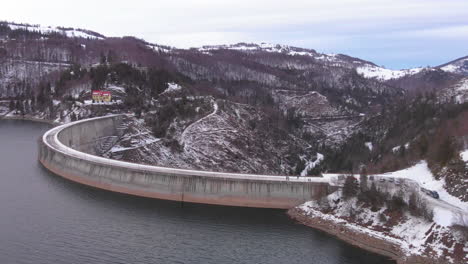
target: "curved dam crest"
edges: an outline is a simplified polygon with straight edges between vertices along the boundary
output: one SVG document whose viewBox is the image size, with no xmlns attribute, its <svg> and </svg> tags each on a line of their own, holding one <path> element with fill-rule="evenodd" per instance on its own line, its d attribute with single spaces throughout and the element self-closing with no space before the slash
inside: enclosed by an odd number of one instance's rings
<svg viewBox="0 0 468 264">
<path fill-rule="evenodd" d="M 112 191 L 145 197 L 177 201 L 233 206 L 287 209 L 291 208 L 310 200 L 317 199 L 336 190 L 336 187 L 331 186 L 325 178 L 298 178 L 294 177 L 214 172 L 172 168 L 145 165 L 109 159 L 97 156 L 98 146 L 105 139 L 121 137 L 119 127 L 125 115 L 113 115 L 83 120 L 55 127 L 44 134 L 39 143 L 39 160 L 43 166 L 58 175 L 76 182 L 95 187 Z"/>
</svg>

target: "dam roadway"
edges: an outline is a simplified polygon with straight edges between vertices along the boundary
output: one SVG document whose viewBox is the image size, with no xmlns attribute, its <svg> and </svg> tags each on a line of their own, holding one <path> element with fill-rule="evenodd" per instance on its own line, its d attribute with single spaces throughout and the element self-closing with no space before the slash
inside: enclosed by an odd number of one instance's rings
<svg viewBox="0 0 468 264">
<path fill-rule="evenodd" d="M 222 205 L 250 207 L 288 209 L 310 200 L 317 199 L 336 190 L 336 187 L 331 186 L 325 178 L 315 178 L 259 175 L 249 174 L 212 172 L 182 169 L 145 165 L 109 159 L 97 156 L 96 146 L 106 138 L 113 137 L 118 137 L 118 128 L 124 115 L 113 115 L 83 120 L 55 127 L 44 134 L 39 143 L 39 160 L 43 166 L 56 174 L 73 181 L 87 185 L 107 190 L 139 196 L 176 201 Z"/>
</svg>

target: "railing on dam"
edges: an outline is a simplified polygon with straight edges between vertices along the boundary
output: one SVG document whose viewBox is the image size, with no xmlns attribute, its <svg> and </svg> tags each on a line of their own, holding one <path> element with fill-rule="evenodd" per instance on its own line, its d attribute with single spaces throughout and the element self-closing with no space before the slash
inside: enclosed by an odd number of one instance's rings
<svg viewBox="0 0 468 264">
<path fill-rule="evenodd" d="M 141 196 L 179 201 L 224 205 L 273 208 L 290 208 L 309 200 L 318 198 L 329 193 L 334 190 L 326 179 L 320 178 L 292 177 L 204 171 L 145 165 L 109 159 L 96 156 L 93 146 L 100 138 L 114 136 L 124 115 L 113 115 L 83 120 L 57 127 L 48 131 L 43 135 L 39 148 L 39 160 L 48 169 L 61 176 L 77 182 L 96 187 L 113 191 Z"/>
</svg>

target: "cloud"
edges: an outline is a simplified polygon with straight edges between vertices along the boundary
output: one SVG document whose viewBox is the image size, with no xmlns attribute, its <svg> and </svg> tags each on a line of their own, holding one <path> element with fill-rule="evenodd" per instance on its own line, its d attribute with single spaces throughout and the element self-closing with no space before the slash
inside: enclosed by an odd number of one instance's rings
<svg viewBox="0 0 468 264">
<path fill-rule="evenodd" d="M 468 39 L 468 24 L 466 25 L 460 25 L 448 26 L 440 27 L 436 26 L 432 28 L 424 28 L 416 30 L 397 32 L 391 35 L 400 37 L 409 38 L 444 38 L 445 40 L 452 39 Z"/>
</svg>

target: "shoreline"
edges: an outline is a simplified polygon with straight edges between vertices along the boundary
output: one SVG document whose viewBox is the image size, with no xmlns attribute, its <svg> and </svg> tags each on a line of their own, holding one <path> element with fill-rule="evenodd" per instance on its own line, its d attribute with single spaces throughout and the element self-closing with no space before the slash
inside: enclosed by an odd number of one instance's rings
<svg viewBox="0 0 468 264">
<path fill-rule="evenodd" d="M 44 123 L 54 126 L 58 125 L 59 124 L 55 122 L 50 120 L 39 118 L 31 116 L 2 116 L 4 117 L 0 117 L 0 120 L 15 120 L 30 121 Z"/>
<path fill-rule="evenodd" d="M 389 258 L 393 260 L 398 264 L 443 264 L 448 262 L 442 260 L 432 259 L 426 257 L 413 255 L 409 256 L 404 253 L 397 244 L 381 239 L 367 235 L 363 233 L 357 232 L 333 222 L 321 218 L 308 216 L 301 210 L 297 208 L 292 208 L 287 211 L 287 215 L 292 219 L 302 224 L 333 236 L 349 244 L 360 248 Z"/>
</svg>

